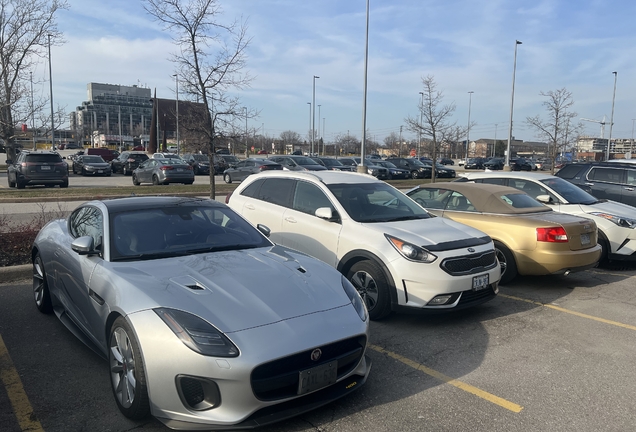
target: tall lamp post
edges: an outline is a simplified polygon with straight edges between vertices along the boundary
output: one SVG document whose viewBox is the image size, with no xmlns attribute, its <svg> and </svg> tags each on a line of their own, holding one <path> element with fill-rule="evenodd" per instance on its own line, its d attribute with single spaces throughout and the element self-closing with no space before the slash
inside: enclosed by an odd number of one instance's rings
<svg viewBox="0 0 636 432">
<path fill-rule="evenodd" d="M 37 150 L 35 133 L 34 108 L 33 83 L 32 74 L 32 72 L 31 71 L 30 74 L 30 78 L 31 100 L 31 118 L 32 122 L 31 127 L 32 131 L 33 149 L 34 151 Z"/>
<path fill-rule="evenodd" d="M 418 130 L 417 156 L 418 158 L 420 157 L 421 137 L 421 133 L 423 121 L 423 103 L 424 95 L 423 91 L 418 93 L 421 95 L 420 108 L 420 122 Z"/>
<path fill-rule="evenodd" d="M 309 132 L 312 136 L 313 135 L 312 130 L 312 103 L 310 102 L 306 103 L 309 105 Z M 310 135 L 310 137 L 310 143 L 312 140 Z"/>
<path fill-rule="evenodd" d="M 504 171 L 510 171 L 510 159 L 511 147 L 513 124 L 513 117 L 514 95 L 514 91 L 516 70 L 517 46 L 523 42 L 516 40 L 515 42 L 513 72 L 511 104 L 510 115 L 509 132 L 508 137 L 507 148 L 505 158 L 505 162 Z"/>
<path fill-rule="evenodd" d="M 247 112 L 247 107 L 243 107 L 243 108 L 245 112 L 245 150 L 246 158 L 248 155 L 248 143 L 247 139 L 248 135 L 247 131 L 248 129 L 247 115 L 248 111 Z"/>
<path fill-rule="evenodd" d="M 176 137 L 177 151 L 177 155 L 180 155 L 180 149 L 179 128 L 179 102 L 178 81 L 178 74 L 172 74 L 175 78 L 176 92 Z"/>
<path fill-rule="evenodd" d="M 634 158 L 633 152 L 634 144 L 634 123 L 636 120 L 636 119 L 632 119 L 632 133 L 631 137 L 630 154 L 630 159 L 633 158 Z"/>
<path fill-rule="evenodd" d="M 467 131 L 466 150 L 466 159 L 468 159 L 469 150 L 470 138 L 470 123 L 471 109 L 472 95 L 475 91 L 470 91 L 468 92 L 469 96 L 469 100 L 468 121 Z"/>
<path fill-rule="evenodd" d="M 312 122 L 310 127 L 311 131 L 311 154 L 313 157 L 314 151 L 315 129 L 315 80 L 320 77 L 314 75 L 313 78 L 313 83 L 312 104 Z"/>
<path fill-rule="evenodd" d="M 319 111 L 318 122 L 318 130 L 317 128 L 318 134 L 318 140 L 317 153 L 320 154 L 320 130 L 321 112 L 321 106 L 322 105 L 318 104 Z"/>
<path fill-rule="evenodd" d="M 48 44 L 49 66 L 50 97 L 51 119 L 51 131 L 52 151 L 55 147 L 54 142 L 54 110 L 53 99 L 52 80 L 52 76 L 51 53 L 51 36 L 52 35 L 48 34 Z"/>
<path fill-rule="evenodd" d="M 364 76 L 363 83 L 362 119 L 362 137 L 360 153 L 361 163 L 357 168 L 357 172 L 362 173 L 367 173 L 366 154 L 366 130 L 367 108 L 367 88 L 368 68 L 369 24 L 369 0 L 366 0 L 366 21 L 365 44 Z M 348 139 L 349 137 L 349 131 L 348 133 Z"/>
<path fill-rule="evenodd" d="M 612 133 L 613 123 L 614 108 L 615 100 L 616 88 L 617 76 L 617 72 L 615 71 L 611 73 L 615 74 L 614 75 L 614 86 L 613 93 L 612 106 L 610 122 L 610 128 L 609 133 L 608 144 L 606 150 L 605 160 L 609 160 Z"/>
</svg>

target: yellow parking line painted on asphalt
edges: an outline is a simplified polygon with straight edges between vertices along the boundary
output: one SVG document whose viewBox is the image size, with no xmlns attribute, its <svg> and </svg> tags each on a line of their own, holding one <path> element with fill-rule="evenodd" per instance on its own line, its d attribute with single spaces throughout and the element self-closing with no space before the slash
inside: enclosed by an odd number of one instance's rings
<svg viewBox="0 0 636 432">
<path fill-rule="evenodd" d="M 6 389 L 8 397 L 18 421 L 18 423 L 22 431 L 45 432 L 40 423 L 35 417 L 35 414 L 30 404 L 21 382 L 19 375 L 13 364 L 2 338 L 0 334 L 0 380 Z"/>
<path fill-rule="evenodd" d="M 368 347 L 380 353 L 385 354 L 394 359 L 412 368 L 422 372 L 439 380 L 500 406 L 513 412 L 518 413 L 522 411 L 523 407 L 470 385 L 450 377 L 407 358 L 393 352 L 386 350 L 381 347 L 375 345 L 369 344 Z"/>
<path fill-rule="evenodd" d="M 566 309 L 555 305 L 547 304 L 542 303 L 531 300 L 499 293 L 498 296 L 510 299 L 524 302 L 548 308 L 573 315 L 580 317 L 611 325 L 628 329 L 632 330 L 636 330 L 636 326 L 631 325 L 618 322 L 582 313 Z"/>
</svg>

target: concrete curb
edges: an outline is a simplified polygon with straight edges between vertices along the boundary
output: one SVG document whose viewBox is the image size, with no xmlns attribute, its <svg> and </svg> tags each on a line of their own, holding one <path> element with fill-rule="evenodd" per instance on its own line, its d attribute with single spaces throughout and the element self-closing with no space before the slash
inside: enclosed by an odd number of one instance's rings
<svg viewBox="0 0 636 432">
<path fill-rule="evenodd" d="M 0 267 L 0 283 L 13 282 L 18 280 L 22 280 L 31 278 L 32 274 L 32 265 L 28 264 L 23 265 L 4 267 Z"/>
</svg>

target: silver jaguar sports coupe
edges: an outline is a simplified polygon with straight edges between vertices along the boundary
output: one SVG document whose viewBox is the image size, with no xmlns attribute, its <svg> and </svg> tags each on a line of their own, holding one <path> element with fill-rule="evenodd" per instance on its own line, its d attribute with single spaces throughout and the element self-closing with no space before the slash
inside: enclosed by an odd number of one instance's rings
<svg viewBox="0 0 636 432">
<path fill-rule="evenodd" d="M 364 384 L 372 364 L 366 355 L 369 327 L 367 311 L 355 288 L 335 269 L 315 259 L 269 242 L 267 226 L 253 227 L 226 205 L 206 199 L 167 197 L 133 197 L 84 203 L 67 218 L 50 222 L 39 233 L 33 245 L 33 287 L 36 306 L 42 313 L 54 312 L 67 328 L 108 362 L 111 386 L 117 406 L 125 416 L 136 420 L 151 414 L 171 428 L 192 430 L 249 429 L 297 415 L 347 395 Z"/>
</svg>

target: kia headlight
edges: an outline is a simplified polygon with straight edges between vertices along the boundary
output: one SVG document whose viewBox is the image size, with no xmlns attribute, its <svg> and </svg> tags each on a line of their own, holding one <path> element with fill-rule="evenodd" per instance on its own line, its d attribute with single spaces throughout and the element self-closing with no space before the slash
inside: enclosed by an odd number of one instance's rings
<svg viewBox="0 0 636 432">
<path fill-rule="evenodd" d="M 155 312 L 187 347 L 198 353 L 206 356 L 223 357 L 236 357 L 240 354 L 238 348 L 221 332 L 209 323 L 195 315 L 185 312 L 173 309 L 165 308 L 155 308 Z"/>
<path fill-rule="evenodd" d="M 607 213 L 599 212 L 594 212 L 589 214 L 603 218 L 610 221 L 619 226 L 633 229 L 636 228 L 636 219 L 628 218 Z"/>
<path fill-rule="evenodd" d="M 365 305 L 361 297 L 358 292 L 349 280 L 348 280 L 343 276 L 341 276 L 341 280 L 343 288 L 350 300 L 352 305 L 358 314 L 360 318 L 363 322 L 367 320 L 367 310 Z"/>
<path fill-rule="evenodd" d="M 392 236 L 385 234 L 385 236 L 387 239 L 399 253 L 407 259 L 411 261 L 430 263 L 434 262 L 438 257 L 423 248 L 408 242 L 402 240 Z"/>
</svg>

